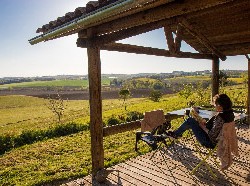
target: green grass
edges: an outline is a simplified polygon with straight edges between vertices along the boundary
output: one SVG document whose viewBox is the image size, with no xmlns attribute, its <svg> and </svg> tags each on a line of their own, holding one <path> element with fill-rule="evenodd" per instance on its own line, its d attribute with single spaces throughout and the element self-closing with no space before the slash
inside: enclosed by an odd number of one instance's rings
<svg viewBox="0 0 250 186">
<path fill-rule="evenodd" d="M 171 84 L 185 84 L 192 83 L 205 82 L 209 82 L 211 81 L 211 77 L 207 76 L 182 76 L 182 77 L 166 78 L 165 81 Z"/>
<path fill-rule="evenodd" d="M 211 77 L 209 76 L 202 76 L 198 75 L 200 76 L 182 76 L 180 77 L 168 78 L 170 80 L 188 80 L 192 81 L 197 80 L 201 81 L 202 80 L 211 80 Z"/>
<path fill-rule="evenodd" d="M 22 87 L 20 88 L 35 87 L 88 87 L 88 80 L 55 80 L 51 81 L 36 81 L 28 82 L 16 83 L 0 85 L 0 89 L 3 88 L 9 87 L 13 88 Z M 110 80 L 108 78 L 104 78 L 103 80 L 102 78 L 102 85 L 108 85 L 110 84 Z"/>
<path fill-rule="evenodd" d="M 41 185 L 71 178 L 76 178 L 88 175 L 91 169 L 90 138 L 90 132 L 87 130 L 77 133 L 62 137 L 53 138 L 16 148 L 0 156 L 0 185 L 20 185 L 24 186 Z M 1 128 L 1 134 L 5 134 L 11 130 L 15 130 L 16 134 L 26 129 L 34 129 L 41 128 L 45 129 L 50 127 L 51 123 L 45 123 L 43 117 L 38 118 L 44 111 L 48 114 L 50 110 L 45 111 L 47 107 L 44 107 L 46 100 L 42 99 L 23 96 L 6 96 L 0 97 L 1 104 L 0 115 L 7 114 L 6 109 L 13 113 L 8 115 L 0 126 Z M 135 99 L 129 99 L 127 106 L 127 111 L 125 111 L 121 100 L 103 100 L 103 121 L 113 115 L 121 115 L 133 111 L 143 112 L 158 109 L 162 109 L 166 112 L 186 107 L 186 101 L 174 95 L 163 96 L 160 102 L 153 102 L 145 98 Z M 104 139 L 105 166 L 108 167 L 127 160 L 131 158 L 150 151 L 150 149 L 142 143 L 139 143 L 139 152 L 134 152 L 135 135 L 135 131 L 130 131 L 106 137 Z M 89 121 L 89 112 L 88 101 L 71 101 L 69 104 L 69 112 L 66 117 L 72 118 L 76 124 L 84 124 Z M 19 119 L 37 117 L 37 123 L 30 119 L 30 122 L 22 122 L 6 125 L 6 122 L 16 122 L 15 115 L 19 115 Z M 228 92 L 239 91 L 246 91 L 240 87 L 236 88 L 230 87 L 231 89 L 223 90 Z M 172 121 L 173 127 L 178 126 L 182 119 Z M 232 92 L 231 97 L 235 96 Z M 75 111 L 78 113 L 74 115 Z M 31 111 L 28 109 L 34 109 Z M 45 113 L 44 117 L 47 117 Z"/>
<path fill-rule="evenodd" d="M 91 170 L 90 140 L 89 132 L 82 132 L 77 134 L 36 143 L 31 145 L 16 149 L 0 157 L 0 173 L 1 177 L 0 181 L 0 185 L 18 185 L 22 186 L 27 185 L 41 185 L 47 182 L 55 181 L 75 177 L 86 176 Z M 138 155 L 134 150 L 134 131 L 130 131 L 119 135 L 115 135 L 104 139 L 105 155 L 105 166 L 110 166 L 127 159 Z M 142 145 L 140 151 L 144 153 L 150 150 Z"/>
<path fill-rule="evenodd" d="M 58 180 L 78 177 L 87 175 L 91 169 L 90 140 L 90 136 L 89 131 L 82 131 L 82 132 L 63 137 L 55 138 L 23 146 L 12 150 L 0 156 L 0 173 L 1 177 L 0 181 L 0 185 L 40 185 Z M 123 133 L 107 137 L 104 140 L 105 156 L 105 166 L 111 166 L 113 165 L 149 151 L 150 149 L 141 143 L 139 145 L 140 152 L 138 153 L 134 151 L 135 131 L 129 131 Z M 132 111 L 146 112 L 145 111 L 162 108 L 166 112 L 183 107 L 183 100 L 181 100 L 175 96 L 173 97 L 165 97 L 159 102 L 155 102 L 145 99 L 130 99 L 127 107 L 128 111 L 125 111 L 121 101 L 117 100 L 111 100 L 103 101 L 103 116 L 104 120 L 113 114 L 117 115 Z M 29 100 L 20 101 L 19 111 L 26 108 L 25 105 L 25 101 L 32 100 L 35 98 L 27 97 L 23 98 Z M 87 112 L 85 116 L 75 120 L 75 122 L 82 123 L 87 122 L 85 117 L 89 117 Z M 35 97 L 41 107 L 43 106 L 44 100 Z M 71 102 L 76 107 L 80 102 L 83 107 L 82 101 Z M 21 126 L 17 132 L 23 131 Z M 11 127 L 15 128 L 19 124 L 16 124 Z M 4 110 L 3 105 L 1 110 Z M 34 104 L 30 104 L 31 107 Z M 28 125 L 24 127 L 28 128 Z"/>
<path fill-rule="evenodd" d="M 239 84 L 242 84 L 244 82 L 243 78 L 228 78 L 228 80 L 235 82 Z"/>
<path fill-rule="evenodd" d="M 0 129 L 0 134 L 8 134 L 15 135 L 20 133 L 25 130 L 44 130 L 57 125 L 57 118 L 52 112 L 46 105 L 49 101 L 46 99 L 38 98 L 26 96 L 0 96 Z M 66 107 L 65 112 L 63 116 L 63 121 L 71 121 L 82 117 L 81 122 L 86 123 L 89 121 L 89 100 L 84 100 L 76 101 L 71 100 L 65 101 Z M 116 100 L 103 100 L 103 111 L 110 110 L 118 108 L 124 109 L 122 100 L 114 99 Z M 142 99 L 132 99 L 134 98 L 128 100 L 128 104 L 131 105 L 141 102 Z"/>
</svg>

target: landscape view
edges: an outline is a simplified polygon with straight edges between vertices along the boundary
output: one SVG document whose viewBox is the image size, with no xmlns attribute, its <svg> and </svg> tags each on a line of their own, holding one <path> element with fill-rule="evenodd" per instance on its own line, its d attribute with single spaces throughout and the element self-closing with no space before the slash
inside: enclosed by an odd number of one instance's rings
<svg viewBox="0 0 250 186">
<path fill-rule="evenodd" d="M 57 76 L 2 78 L 0 80 L 0 160 L 0 185 L 50 185 L 62 183 L 67 180 L 86 176 L 91 173 L 91 160 L 89 123 L 88 76 L 59 75 Z M 142 119 L 144 112 L 162 108 L 165 113 L 178 109 L 195 105 L 203 107 L 209 107 L 211 92 L 211 72 L 208 70 L 192 72 L 175 71 L 171 73 L 163 73 L 157 74 L 153 73 L 128 75 L 124 74 L 102 74 L 102 94 L 103 126 L 105 127 Z M 151 151 L 148 146 L 141 144 L 138 152 L 134 151 L 135 135 L 135 130 L 104 137 L 105 168 L 145 153 Z M 220 72 L 220 91 L 228 94 L 233 101 L 234 106 L 239 106 L 242 110 L 246 109 L 247 81 L 247 72 L 242 70 L 225 70 Z M 180 119 L 176 119 L 171 122 L 173 129 L 180 123 Z"/>
<path fill-rule="evenodd" d="M 250 185 L 250 138 L 249 134 L 250 110 L 250 0 L 93 0 L 41 0 L 0 0 L 0 128 L 0 186 L 139 186 L 160 186 L 193 185 L 212 186 Z M 149 117 L 146 113 L 161 113 Z M 213 101 L 215 95 L 222 101 Z M 210 113 L 201 118 L 203 112 Z M 154 123 L 155 127 L 146 128 Z"/>
</svg>

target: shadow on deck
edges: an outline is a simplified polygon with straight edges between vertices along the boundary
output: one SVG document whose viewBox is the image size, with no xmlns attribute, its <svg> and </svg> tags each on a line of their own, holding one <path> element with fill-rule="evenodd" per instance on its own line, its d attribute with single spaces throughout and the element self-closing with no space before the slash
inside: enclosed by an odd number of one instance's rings
<svg viewBox="0 0 250 186">
<path fill-rule="evenodd" d="M 209 160 L 209 164 L 218 177 L 217 179 L 214 179 L 205 167 L 206 166 L 201 167 L 194 175 L 190 175 L 190 171 L 197 165 L 200 160 L 198 154 L 190 144 L 184 143 L 175 144 L 175 150 L 170 147 L 163 147 L 155 151 L 136 157 L 125 162 L 109 168 L 115 171 L 109 174 L 108 179 L 105 183 L 101 184 L 93 182 L 93 184 L 91 175 L 63 184 L 65 186 L 95 185 L 96 186 L 114 186 L 118 185 L 125 186 L 132 185 L 141 186 L 148 185 L 157 186 L 166 185 L 170 186 L 183 185 L 183 186 L 190 185 L 208 185 L 219 186 L 226 185 L 224 186 L 234 185 L 245 186 L 250 185 L 250 140 L 249 129 L 242 128 L 237 130 L 239 141 L 239 149 L 240 157 L 234 157 L 232 166 L 227 170 L 223 172 L 214 164 Z"/>
</svg>

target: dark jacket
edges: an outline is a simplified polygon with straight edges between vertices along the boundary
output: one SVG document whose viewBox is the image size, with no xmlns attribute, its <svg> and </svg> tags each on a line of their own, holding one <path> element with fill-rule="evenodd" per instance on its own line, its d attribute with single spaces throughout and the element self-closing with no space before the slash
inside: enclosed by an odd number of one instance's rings
<svg viewBox="0 0 250 186">
<path fill-rule="evenodd" d="M 209 129 L 208 134 L 208 135 L 210 139 L 213 144 L 217 144 L 218 140 L 217 138 L 221 131 L 224 123 L 226 123 L 234 121 L 234 115 L 233 110 L 229 110 L 227 111 L 219 112 L 209 120 L 206 124 L 206 128 Z"/>
</svg>

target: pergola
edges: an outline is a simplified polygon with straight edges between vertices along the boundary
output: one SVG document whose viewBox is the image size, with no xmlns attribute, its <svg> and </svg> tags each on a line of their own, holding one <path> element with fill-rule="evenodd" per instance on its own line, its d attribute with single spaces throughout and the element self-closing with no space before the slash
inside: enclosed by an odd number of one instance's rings
<svg viewBox="0 0 250 186">
<path fill-rule="evenodd" d="M 227 56 L 245 55 L 248 61 L 248 83 L 250 75 L 250 59 L 248 55 L 250 51 L 250 0 L 101 0 L 88 2 L 85 7 L 77 7 L 74 12 L 69 12 L 53 21 L 37 29 L 37 33 L 42 33 L 28 41 L 33 45 L 43 41 L 47 41 L 78 33 L 78 38 L 76 43 L 78 47 L 87 48 L 88 62 L 89 87 L 91 148 L 92 160 L 92 171 L 94 176 L 104 165 L 104 160 L 103 137 L 109 135 L 136 128 L 141 124 L 138 122 L 133 122 L 113 127 L 103 128 L 102 118 L 101 76 L 100 50 L 117 51 L 122 52 L 160 56 L 181 58 L 210 59 L 212 62 L 212 96 L 219 93 L 219 60 L 227 60 Z M 165 32 L 166 42 L 168 49 L 162 49 L 118 43 L 116 41 L 154 30 L 163 28 Z M 184 52 L 181 49 L 181 42 L 184 41 L 196 50 L 196 53 Z M 250 107 L 250 86 L 248 86 L 248 112 Z"/>
</svg>

